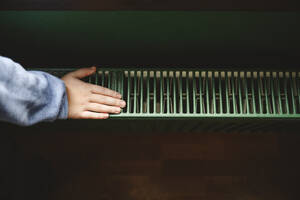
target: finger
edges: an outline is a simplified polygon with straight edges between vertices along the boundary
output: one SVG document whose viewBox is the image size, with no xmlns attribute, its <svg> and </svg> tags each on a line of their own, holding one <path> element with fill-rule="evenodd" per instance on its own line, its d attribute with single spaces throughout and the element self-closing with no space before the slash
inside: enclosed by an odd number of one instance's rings
<svg viewBox="0 0 300 200">
<path fill-rule="evenodd" d="M 89 68 L 82 68 L 70 73 L 70 75 L 76 78 L 82 79 L 83 78 L 88 76 L 92 74 L 96 71 L 96 67 L 91 67 Z"/>
<path fill-rule="evenodd" d="M 101 86 L 93 85 L 92 88 L 92 92 L 96 94 L 99 94 L 113 97 L 117 98 L 121 98 L 122 97 L 120 93 L 117 92 Z"/>
<path fill-rule="evenodd" d="M 87 110 L 90 111 L 102 113 L 120 113 L 121 110 L 120 107 L 110 106 L 105 105 L 96 103 L 90 103 L 89 105 L 88 103 Z"/>
<path fill-rule="evenodd" d="M 116 106 L 123 108 L 126 106 L 126 102 L 122 100 L 121 100 L 118 98 L 114 98 L 109 96 L 105 96 L 100 94 L 92 94 L 90 98 L 90 101 L 96 103 L 103 104 L 107 105 Z"/>
<path fill-rule="evenodd" d="M 109 115 L 108 113 L 97 113 L 88 111 L 84 111 L 86 112 L 83 112 L 81 116 L 83 120 L 84 119 L 106 119 L 110 116 Z"/>
</svg>

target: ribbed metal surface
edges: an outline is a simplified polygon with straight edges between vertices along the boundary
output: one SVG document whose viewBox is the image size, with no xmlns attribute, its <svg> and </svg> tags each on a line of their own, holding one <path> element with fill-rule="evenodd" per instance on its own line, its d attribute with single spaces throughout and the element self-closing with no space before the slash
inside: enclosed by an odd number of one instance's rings
<svg viewBox="0 0 300 200">
<path fill-rule="evenodd" d="M 112 117 L 131 117 L 138 118 L 142 117 L 169 118 L 177 117 L 181 118 L 190 117 L 238 117 L 271 118 L 300 118 L 300 72 L 257 71 L 215 71 L 198 70 L 194 69 L 190 70 L 165 70 L 143 69 L 105 69 L 97 70 L 96 74 L 85 80 L 88 82 L 110 88 L 120 92 L 127 103 L 127 107 L 119 115 L 112 115 Z M 61 76 L 72 69 L 43 69 L 55 75 Z"/>
</svg>

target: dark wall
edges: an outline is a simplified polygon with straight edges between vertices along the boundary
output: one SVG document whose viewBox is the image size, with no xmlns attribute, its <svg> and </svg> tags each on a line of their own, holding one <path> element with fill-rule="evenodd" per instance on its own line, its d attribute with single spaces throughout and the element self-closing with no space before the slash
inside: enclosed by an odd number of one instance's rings
<svg viewBox="0 0 300 200">
<path fill-rule="evenodd" d="M 292 11 L 300 10 L 299 4 L 297 0 L 1 0 L 0 5 L 0 9 L 24 10 L 25 9 L 30 10 L 34 9 L 39 10 L 41 9 L 46 10 L 60 9 L 65 10 L 135 10 L 249 10 L 264 11 L 269 10 Z"/>
</svg>

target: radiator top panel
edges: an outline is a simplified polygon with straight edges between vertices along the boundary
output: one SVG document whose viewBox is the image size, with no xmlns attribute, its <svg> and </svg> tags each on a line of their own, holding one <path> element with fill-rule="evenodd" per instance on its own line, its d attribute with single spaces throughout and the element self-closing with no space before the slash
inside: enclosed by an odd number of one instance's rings
<svg viewBox="0 0 300 200">
<path fill-rule="evenodd" d="M 234 118 L 300 118 L 300 72 L 296 71 L 221 71 L 200 69 L 174 69 L 126 68 L 119 69 L 115 68 L 101 68 L 94 74 L 83 81 L 95 84 L 115 90 L 121 93 L 127 105 L 120 114 L 110 115 L 114 118 L 207 118 L 213 117 Z M 46 69 L 40 69 L 59 77 L 75 69 L 60 68 L 58 69 L 51 68 Z"/>
<path fill-rule="evenodd" d="M 254 66 L 258 66 L 260 70 L 275 69 L 284 70 L 283 66 L 298 70 L 300 65 L 299 61 L 300 53 L 300 12 L 267 12 L 209 11 L 205 12 L 179 11 L 110 11 L 104 12 L 74 11 L 2 11 L 0 15 L 0 38 L 4 38 L 1 42 L 0 49 L 1 55 L 11 58 L 24 66 L 46 67 L 63 66 L 75 67 L 82 66 L 117 66 L 122 67 L 133 66 L 137 67 L 144 66 L 208 66 L 242 66 L 241 70 L 248 69 L 253 70 Z"/>
</svg>

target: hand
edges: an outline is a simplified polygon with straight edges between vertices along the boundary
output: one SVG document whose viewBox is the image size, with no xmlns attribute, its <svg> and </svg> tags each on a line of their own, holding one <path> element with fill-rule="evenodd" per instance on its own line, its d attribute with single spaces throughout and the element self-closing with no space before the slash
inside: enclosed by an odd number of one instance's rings
<svg viewBox="0 0 300 200">
<path fill-rule="evenodd" d="M 96 69 L 94 66 L 90 68 L 83 68 L 67 74 L 62 78 L 66 86 L 69 107 L 68 110 L 68 118 L 79 119 L 105 119 L 109 117 L 109 113 L 120 113 L 121 109 L 125 107 L 126 105 L 125 101 L 121 100 L 121 95 L 117 92 L 100 86 L 87 83 L 79 79 L 86 77 L 95 73 Z"/>
</svg>

